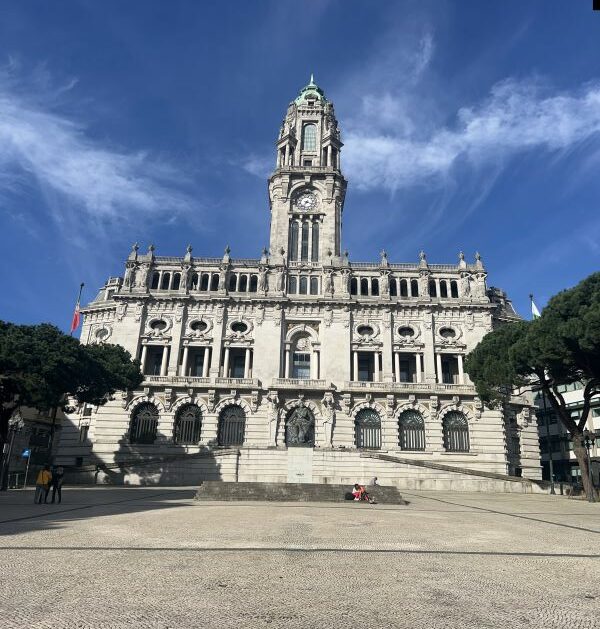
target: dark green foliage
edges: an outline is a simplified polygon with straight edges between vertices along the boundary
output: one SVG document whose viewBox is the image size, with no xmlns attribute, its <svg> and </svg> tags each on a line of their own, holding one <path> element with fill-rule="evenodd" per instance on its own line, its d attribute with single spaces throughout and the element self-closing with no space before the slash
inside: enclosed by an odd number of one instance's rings
<svg viewBox="0 0 600 629">
<path fill-rule="evenodd" d="M 8 419 L 17 405 L 31 406 L 41 411 L 65 408 L 70 398 L 80 403 L 86 402 L 98 405 L 103 405 L 115 391 L 136 388 L 143 380 L 137 361 L 132 362 L 130 354 L 119 345 L 81 345 L 78 340 L 66 335 L 50 324 L 30 325 L 17 325 L 0 321 L 0 443 L 5 440 Z"/>
<path fill-rule="evenodd" d="M 594 273 L 571 289 L 563 291 L 552 298 L 537 320 L 508 323 L 488 334 L 468 356 L 465 367 L 483 401 L 490 406 L 506 399 L 514 389 L 528 386 L 543 391 L 573 439 L 573 447 L 583 474 L 584 486 L 587 482 L 586 470 L 587 466 L 581 441 L 593 397 L 600 395 L 600 273 Z M 582 413 L 578 420 L 573 419 L 557 386 L 577 381 L 584 383 Z"/>
</svg>

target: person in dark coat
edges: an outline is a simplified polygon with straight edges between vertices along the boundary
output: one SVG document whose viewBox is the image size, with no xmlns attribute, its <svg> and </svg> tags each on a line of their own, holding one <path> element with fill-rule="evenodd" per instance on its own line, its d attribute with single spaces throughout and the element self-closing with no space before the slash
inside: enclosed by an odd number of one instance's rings
<svg viewBox="0 0 600 629">
<path fill-rule="evenodd" d="M 55 468 L 54 467 L 51 484 L 52 492 L 52 497 L 51 501 L 53 504 L 58 493 L 58 503 L 61 504 L 62 494 L 62 486 L 64 478 L 64 468 L 61 466 L 59 466 Z"/>
</svg>

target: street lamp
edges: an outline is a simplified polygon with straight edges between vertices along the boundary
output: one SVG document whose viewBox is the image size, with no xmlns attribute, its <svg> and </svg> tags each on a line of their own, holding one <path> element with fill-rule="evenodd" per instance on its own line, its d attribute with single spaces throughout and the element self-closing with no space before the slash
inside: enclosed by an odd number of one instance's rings
<svg viewBox="0 0 600 629">
<path fill-rule="evenodd" d="M 588 468 L 590 491 L 588 493 L 588 502 L 594 502 L 594 497 L 593 476 L 592 472 L 590 454 L 590 450 L 595 442 L 595 438 L 594 434 L 587 429 L 583 430 L 583 437 L 581 442 L 583 446 L 586 450 L 586 453 Z"/>
<path fill-rule="evenodd" d="M 7 442 L 5 445 L 5 453 L 0 471 L 0 491 L 5 491 L 8 487 L 8 475 L 11 455 L 16 434 L 25 428 L 25 424 L 20 412 L 17 409 L 12 415 L 8 421 L 8 437 Z"/>
</svg>

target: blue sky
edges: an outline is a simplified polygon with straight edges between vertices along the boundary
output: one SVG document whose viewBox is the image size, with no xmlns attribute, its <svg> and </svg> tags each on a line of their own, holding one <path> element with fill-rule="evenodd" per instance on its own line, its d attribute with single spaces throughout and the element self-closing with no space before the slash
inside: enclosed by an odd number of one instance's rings
<svg viewBox="0 0 600 629">
<path fill-rule="evenodd" d="M 489 271 L 489 283 L 507 290 L 521 314 L 528 314 L 528 294 L 534 291 L 539 307 L 553 294 L 600 268 L 600 13 L 591 11 L 592 0 L 506 0 L 499 2 L 426 0 L 380 3 L 349 0 L 200 2 L 174 0 L 31 2 L 3 2 L 0 24 L 0 244 L 2 250 L 0 318 L 22 323 L 49 321 L 67 329 L 79 283 L 85 281 L 84 301 L 90 300 L 109 275 L 120 275 L 132 242 L 155 243 L 158 255 L 183 255 L 189 241 L 197 256 L 219 256 L 228 243 L 234 257 L 258 257 L 267 240 L 269 219 L 266 177 L 274 162 L 274 141 L 287 105 L 312 73 L 335 105 L 343 136 L 342 168 L 349 182 L 344 217 L 343 245 L 355 261 L 376 260 L 383 247 L 394 262 L 416 261 L 422 247 L 431 262 L 453 262 L 462 249 L 470 260 L 479 250 Z"/>
</svg>

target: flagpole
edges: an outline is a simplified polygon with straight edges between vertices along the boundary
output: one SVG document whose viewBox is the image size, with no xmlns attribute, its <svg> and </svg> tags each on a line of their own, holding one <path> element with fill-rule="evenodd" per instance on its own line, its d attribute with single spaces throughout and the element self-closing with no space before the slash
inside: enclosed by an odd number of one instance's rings
<svg viewBox="0 0 600 629">
<path fill-rule="evenodd" d="M 76 310 L 79 308 L 80 302 L 81 297 L 83 288 L 84 287 L 84 283 L 82 282 L 80 285 L 79 292 L 76 304 Z M 70 336 L 73 336 L 74 329 L 71 329 L 70 334 Z"/>
<path fill-rule="evenodd" d="M 533 293 L 531 293 L 529 294 L 530 302 L 530 310 L 532 314 L 532 319 L 534 318 L 533 313 Z"/>
</svg>

